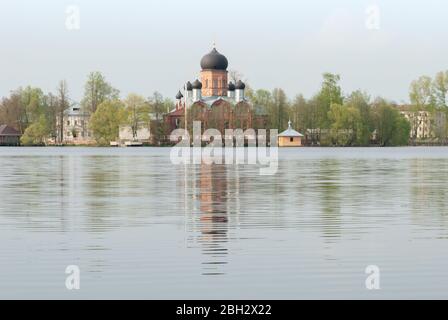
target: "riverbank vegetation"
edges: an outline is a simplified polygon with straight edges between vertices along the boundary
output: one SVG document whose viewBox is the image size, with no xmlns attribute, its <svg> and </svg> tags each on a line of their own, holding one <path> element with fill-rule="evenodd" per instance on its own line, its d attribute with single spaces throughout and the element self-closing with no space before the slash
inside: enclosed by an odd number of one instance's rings
<svg viewBox="0 0 448 320">
<path fill-rule="evenodd" d="M 311 145 L 342 146 L 365 146 L 373 144 L 383 146 L 389 146 L 406 145 L 417 141 L 419 134 L 417 130 L 422 120 L 418 117 L 409 119 L 404 116 L 404 111 L 416 113 L 423 112 L 428 113 L 432 126 L 433 134 L 440 137 L 439 142 L 443 144 L 447 136 L 446 121 L 434 121 L 436 113 L 444 120 L 448 111 L 448 71 L 438 73 L 434 79 L 424 76 L 412 82 L 410 86 L 410 105 L 401 106 L 381 97 L 372 97 L 367 93 L 358 90 L 344 95 L 339 84 L 341 76 L 329 73 L 324 74 L 321 88 L 315 95 L 308 99 L 298 94 L 293 100 L 289 100 L 282 89 L 276 89 L 271 92 L 266 90 L 255 90 L 249 89 L 247 95 L 257 105 L 266 106 L 270 127 L 285 130 L 289 118 L 293 122 L 296 129 L 306 134 Z"/>
<path fill-rule="evenodd" d="M 340 75 L 325 73 L 323 77 L 322 85 L 316 94 L 308 99 L 299 94 L 293 99 L 288 98 L 285 92 L 280 87 L 273 90 L 247 88 L 247 97 L 267 118 L 268 128 L 278 128 L 280 132 L 285 129 L 290 118 L 296 129 L 304 133 L 310 145 L 333 146 L 365 146 L 373 144 L 383 146 L 407 145 L 417 140 L 418 132 L 413 132 L 418 124 L 419 118 L 404 117 L 403 106 L 398 106 L 393 102 L 380 97 L 373 98 L 367 92 L 357 91 L 344 94 L 340 84 Z M 118 137 L 118 132 L 121 125 L 128 125 L 135 135 L 142 123 L 151 123 L 151 133 L 156 141 L 161 141 L 166 134 L 162 116 L 173 108 L 174 102 L 156 92 L 149 98 L 132 93 L 121 100 L 119 91 L 106 81 L 105 77 L 99 72 L 93 72 L 87 76 L 84 96 L 79 104 L 80 110 L 90 116 L 89 126 L 97 145 L 107 145 Z M 1 98 L 0 107 L 0 124 L 10 125 L 22 133 L 22 143 L 26 145 L 45 145 L 48 141 L 63 142 L 64 114 L 73 106 L 78 104 L 70 98 L 67 82 L 61 81 L 56 88 L 55 92 L 45 93 L 39 88 L 29 86 L 12 91 L 8 97 Z M 408 112 L 426 112 L 431 115 L 442 114 L 445 120 L 448 107 L 448 71 L 438 73 L 434 78 L 423 76 L 411 83 L 409 92 L 410 104 L 405 107 Z M 435 130 L 441 141 L 445 141 L 447 136 L 446 121 L 441 121 Z"/>
</svg>

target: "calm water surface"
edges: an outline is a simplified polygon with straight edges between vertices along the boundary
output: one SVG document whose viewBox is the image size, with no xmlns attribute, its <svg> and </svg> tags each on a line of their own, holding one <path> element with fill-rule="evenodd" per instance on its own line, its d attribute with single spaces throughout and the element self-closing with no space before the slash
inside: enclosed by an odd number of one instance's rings
<svg viewBox="0 0 448 320">
<path fill-rule="evenodd" d="M 378 148 L 336 149 L 312 148 L 280 150 L 279 170 L 275 176 L 260 176 L 257 166 L 196 166 L 172 165 L 169 159 L 170 149 L 20 148 L 0 148 L 0 298 L 175 298 L 179 299 L 262 298 L 448 298 L 448 148 Z M 81 270 L 81 290 L 69 292 L 65 287 L 65 267 L 77 264 Z M 366 291 L 365 267 L 376 264 L 381 269 L 381 291 Z"/>
</svg>

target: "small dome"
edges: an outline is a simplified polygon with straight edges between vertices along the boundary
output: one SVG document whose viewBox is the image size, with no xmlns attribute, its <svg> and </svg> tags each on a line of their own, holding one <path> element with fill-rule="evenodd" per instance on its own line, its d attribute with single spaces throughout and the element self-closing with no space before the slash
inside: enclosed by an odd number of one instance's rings
<svg viewBox="0 0 448 320">
<path fill-rule="evenodd" d="M 240 79 L 236 84 L 235 88 L 238 90 L 244 90 L 246 86 Z"/>
<path fill-rule="evenodd" d="M 186 85 L 186 90 L 188 91 L 192 91 L 193 89 L 192 85 L 190 81 L 188 81 Z"/>
<path fill-rule="evenodd" d="M 176 96 L 176 100 L 177 98 L 178 100 L 182 98 L 183 98 L 183 96 L 181 92 L 179 91 Z"/>
<path fill-rule="evenodd" d="M 215 47 L 210 53 L 209 53 L 204 56 L 201 60 L 201 68 L 204 70 L 226 70 L 228 66 L 228 61 L 226 57 L 218 52 Z"/>
<path fill-rule="evenodd" d="M 235 91 L 235 85 L 231 82 L 229 82 L 228 89 L 230 91 Z"/>
<path fill-rule="evenodd" d="M 193 82 L 192 87 L 192 89 L 202 89 L 202 83 L 198 80 L 197 79 Z"/>
</svg>

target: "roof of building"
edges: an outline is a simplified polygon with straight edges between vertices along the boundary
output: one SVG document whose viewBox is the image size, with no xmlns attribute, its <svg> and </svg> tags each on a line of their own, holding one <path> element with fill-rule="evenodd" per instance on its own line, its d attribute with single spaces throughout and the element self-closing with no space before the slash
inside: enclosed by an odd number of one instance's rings
<svg viewBox="0 0 448 320">
<path fill-rule="evenodd" d="M 176 95 L 176 99 L 178 99 L 178 100 L 182 98 L 183 98 L 183 96 L 181 92 L 179 91 Z"/>
<path fill-rule="evenodd" d="M 65 116 L 72 117 L 90 117 L 90 114 L 84 110 L 77 104 L 75 104 L 65 111 Z"/>
<path fill-rule="evenodd" d="M 184 114 L 184 112 L 183 108 L 181 109 L 175 109 L 168 113 L 167 115 L 170 116 L 183 116 Z"/>
<path fill-rule="evenodd" d="M 202 97 L 202 99 L 200 101 L 204 103 L 210 107 L 216 103 L 216 102 L 221 100 L 233 104 L 235 104 L 235 100 L 236 99 L 225 96 L 211 96 L 207 97 Z M 242 102 L 247 102 L 247 100 L 243 99 L 245 100 L 239 101 Z"/>
<path fill-rule="evenodd" d="M 284 131 L 277 136 L 282 137 L 303 137 L 303 135 L 302 134 L 298 132 L 293 129 L 292 129 L 291 125 L 291 121 L 289 121 L 288 124 L 288 129 Z"/>
<path fill-rule="evenodd" d="M 245 99 L 237 103 L 235 102 L 234 98 L 230 98 L 226 96 L 211 96 L 209 97 L 202 97 L 200 100 L 193 102 L 193 104 L 200 103 L 207 107 L 207 108 L 211 108 L 216 103 L 220 101 L 226 102 L 232 105 L 237 105 L 240 103 L 249 103 L 249 101 Z M 183 109 L 174 109 L 168 113 L 168 115 L 173 116 L 183 115 Z M 260 110 L 256 110 L 258 115 Z"/>
<path fill-rule="evenodd" d="M 192 91 L 193 89 L 192 85 L 190 81 L 188 81 L 186 85 L 186 90 L 188 91 Z"/>
<path fill-rule="evenodd" d="M 14 128 L 10 126 L 6 125 L 0 125 L 0 136 L 21 136 L 20 132 Z"/>
<path fill-rule="evenodd" d="M 238 90 L 244 90 L 246 86 L 241 80 L 240 80 L 236 83 L 235 88 Z"/>
<path fill-rule="evenodd" d="M 415 110 L 415 107 L 411 105 L 404 104 L 402 105 L 395 105 L 395 108 L 399 110 L 400 111 L 411 111 Z"/>
<path fill-rule="evenodd" d="M 194 89 L 202 89 L 202 83 L 197 79 L 193 82 L 192 87 Z"/>
<path fill-rule="evenodd" d="M 231 91 L 235 91 L 235 84 L 234 86 L 233 82 L 229 82 L 228 86 L 228 90 Z"/>
<path fill-rule="evenodd" d="M 205 70 L 227 70 L 228 65 L 228 61 L 226 57 L 218 52 L 215 47 L 213 50 L 202 58 L 200 64 L 202 69 Z"/>
</svg>

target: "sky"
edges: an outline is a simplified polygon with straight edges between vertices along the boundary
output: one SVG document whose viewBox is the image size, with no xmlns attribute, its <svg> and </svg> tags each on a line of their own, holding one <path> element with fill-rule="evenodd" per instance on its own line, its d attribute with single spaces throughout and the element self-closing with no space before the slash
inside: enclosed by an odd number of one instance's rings
<svg viewBox="0 0 448 320">
<path fill-rule="evenodd" d="M 282 87 L 291 98 L 300 93 L 308 98 L 318 91 L 324 72 L 339 73 L 342 79 L 341 84 L 345 94 L 358 89 L 365 90 L 373 96 L 382 96 L 399 103 L 407 101 L 410 82 L 422 75 L 434 76 L 436 72 L 448 69 L 448 2 L 444 0 L 386 0 L 382 1 L 346 0 L 308 0 L 224 0 L 70 0 L 0 0 L 0 97 L 21 86 L 33 85 L 42 88 L 45 92 L 54 91 L 60 79 L 67 80 L 72 100 L 78 101 L 82 98 L 84 84 L 90 71 L 100 71 L 113 86 L 120 90 L 122 97 L 133 92 L 149 97 L 155 90 L 172 99 L 185 82 L 199 77 L 201 57 L 210 51 L 214 42 L 218 50 L 229 58 L 229 70 L 237 70 L 254 89 Z"/>
</svg>

